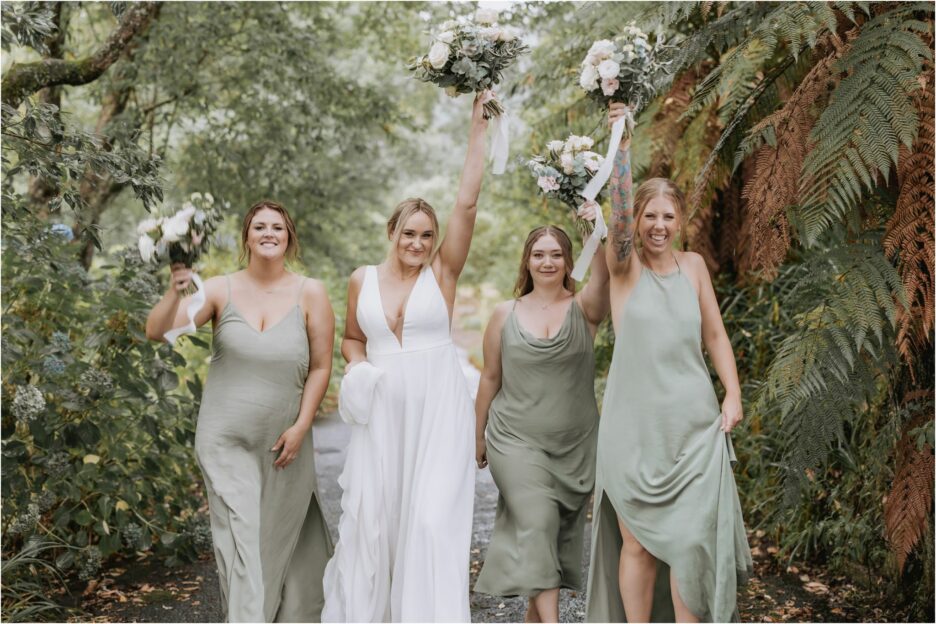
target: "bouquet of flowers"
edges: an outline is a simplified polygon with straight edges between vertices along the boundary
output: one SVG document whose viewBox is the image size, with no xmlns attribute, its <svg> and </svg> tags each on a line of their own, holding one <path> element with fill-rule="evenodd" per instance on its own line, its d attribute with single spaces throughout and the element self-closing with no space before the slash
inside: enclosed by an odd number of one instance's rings
<svg viewBox="0 0 936 624">
<path fill-rule="evenodd" d="M 181 209 L 171 216 L 165 216 L 146 219 L 138 225 L 138 248 L 144 262 L 156 264 L 168 263 L 172 264 L 181 263 L 188 267 L 192 267 L 195 261 L 208 249 L 210 236 L 216 229 L 221 219 L 220 211 L 214 206 L 214 199 L 210 193 L 193 193 L 189 201 L 184 203 Z M 180 336 L 187 333 L 194 333 L 196 329 L 194 318 L 206 301 L 203 283 L 197 274 L 192 273 L 192 280 L 195 290 L 185 313 L 189 320 L 187 325 L 167 332 L 164 337 L 171 345 Z"/>
<path fill-rule="evenodd" d="M 666 59 L 675 46 L 666 45 L 661 39 L 651 45 L 648 35 L 632 24 L 624 28 L 624 33 L 612 40 L 600 40 L 593 43 L 581 65 L 580 86 L 594 99 L 606 108 L 609 102 L 621 102 L 632 105 L 638 111 L 655 97 L 660 89 L 670 78 L 672 61 Z M 633 129 L 633 118 L 628 123 L 629 129 Z"/>
<path fill-rule="evenodd" d="M 192 266 L 199 256 L 207 250 L 209 245 L 208 236 L 214 232 L 220 219 L 220 212 L 214 205 L 214 198 L 209 194 L 193 193 L 188 201 L 174 215 L 149 218 L 139 224 L 137 230 L 139 235 L 138 246 L 143 262 L 158 264 L 165 263 L 181 263 L 188 267 Z"/>
<path fill-rule="evenodd" d="M 565 141 L 555 140 L 548 142 L 546 155 L 535 155 L 527 164 L 532 174 L 537 180 L 537 184 L 544 196 L 561 200 L 574 211 L 589 198 L 583 195 L 584 190 L 601 166 L 604 159 L 601 155 L 590 150 L 594 143 L 590 137 L 584 136 L 570 135 Z M 590 231 L 591 224 L 583 220 L 578 220 L 579 225 L 586 233 Z"/>
<path fill-rule="evenodd" d="M 432 36 L 432 43 L 428 53 L 411 60 L 408 67 L 418 80 L 438 84 L 451 98 L 466 93 L 476 93 L 489 90 L 501 81 L 503 70 L 513 63 L 520 55 L 527 52 L 528 48 L 519 37 L 519 31 L 510 25 L 497 25 L 498 13 L 489 9 L 478 9 L 473 19 L 465 17 L 444 22 Z M 484 104 L 486 120 L 499 116 L 505 111 L 496 99 L 491 99 Z"/>
</svg>

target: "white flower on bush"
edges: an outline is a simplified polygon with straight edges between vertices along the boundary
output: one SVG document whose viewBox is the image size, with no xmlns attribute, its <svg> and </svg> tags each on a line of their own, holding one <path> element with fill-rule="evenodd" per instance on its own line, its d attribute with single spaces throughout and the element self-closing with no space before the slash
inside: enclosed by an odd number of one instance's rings
<svg viewBox="0 0 936 624">
<path fill-rule="evenodd" d="M 537 180 L 538 186 L 546 193 L 560 189 L 560 185 L 554 176 L 540 176 Z"/>
<path fill-rule="evenodd" d="M 153 261 L 156 249 L 154 241 L 148 234 L 142 234 L 139 238 L 138 245 L 141 257 L 144 262 L 149 263 Z"/>
<path fill-rule="evenodd" d="M 479 8 L 475 14 L 475 22 L 481 24 L 494 24 L 498 18 L 498 11 L 493 9 Z"/>
<path fill-rule="evenodd" d="M 440 70 L 444 68 L 449 59 L 450 49 L 448 45 L 441 41 L 436 41 L 429 50 L 428 59 L 433 68 Z"/>
<path fill-rule="evenodd" d="M 555 152 L 559 152 L 564 148 L 565 144 L 562 140 L 554 140 L 549 142 L 548 142 L 546 146 L 548 150 Z"/>
<path fill-rule="evenodd" d="M 35 386 L 29 384 L 17 386 L 16 393 L 13 401 L 12 410 L 14 415 L 19 422 L 29 422 L 35 420 L 46 407 L 46 403 L 41 391 Z"/>
<path fill-rule="evenodd" d="M 580 78 L 580 86 L 588 92 L 597 88 L 599 84 L 599 75 L 595 66 L 587 63 L 583 68 Z"/>
<path fill-rule="evenodd" d="M 592 63 L 595 64 L 600 61 L 611 57 L 615 50 L 615 46 L 613 42 L 609 40 L 599 40 L 594 42 L 589 50 L 588 55 L 592 59 Z"/>
<path fill-rule="evenodd" d="M 455 38 L 455 34 L 450 30 L 446 30 L 436 35 L 436 40 L 446 44 L 452 44 Z"/>
<path fill-rule="evenodd" d="M 597 66 L 598 75 L 603 79 L 607 79 L 616 78 L 620 70 L 620 65 L 612 59 L 606 59 Z"/>
</svg>

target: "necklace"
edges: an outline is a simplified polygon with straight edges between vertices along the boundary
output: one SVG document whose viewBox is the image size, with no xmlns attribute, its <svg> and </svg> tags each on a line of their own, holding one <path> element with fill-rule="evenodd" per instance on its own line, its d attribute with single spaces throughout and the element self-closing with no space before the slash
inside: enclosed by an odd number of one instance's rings
<svg viewBox="0 0 936 624">
<path fill-rule="evenodd" d="M 545 310 L 558 301 L 564 297 L 564 295 L 561 295 L 555 299 L 544 304 L 540 303 L 532 298 L 532 296 L 527 296 L 527 301 L 538 307 L 541 310 Z"/>
</svg>

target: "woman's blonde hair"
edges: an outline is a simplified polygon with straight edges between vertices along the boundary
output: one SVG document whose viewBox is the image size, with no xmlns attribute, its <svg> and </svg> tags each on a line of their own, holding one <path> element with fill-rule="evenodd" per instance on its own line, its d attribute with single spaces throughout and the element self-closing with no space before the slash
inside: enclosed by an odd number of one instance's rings
<svg viewBox="0 0 936 624">
<path fill-rule="evenodd" d="M 250 252 L 247 241 L 250 225 L 256 214 L 261 210 L 267 209 L 275 211 L 282 215 L 288 235 L 287 248 L 285 254 L 287 260 L 294 261 L 298 259 L 300 250 L 294 222 L 285 208 L 279 203 L 269 200 L 261 200 L 252 206 L 245 215 L 242 222 L 241 239 L 241 247 L 239 258 L 240 263 L 250 263 Z"/>
<path fill-rule="evenodd" d="M 640 184 L 634 196 L 634 207 L 635 243 L 642 243 L 639 238 L 639 231 L 636 226 L 639 222 L 649 202 L 654 198 L 663 197 L 669 200 L 675 208 L 677 213 L 679 241 L 681 245 L 685 245 L 685 233 L 686 201 L 684 195 L 674 182 L 666 178 L 657 177 L 649 179 Z"/>
<path fill-rule="evenodd" d="M 553 237 L 559 245 L 563 256 L 565 271 L 565 275 L 563 279 L 563 287 L 573 293 L 575 292 L 575 282 L 571 276 L 573 265 L 572 242 L 564 230 L 557 226 L 551 225 L 546 225 L 535 228 L 529 233 L 524 246 L 517 279 L 514 290 L 515 296 L 520 297 L 533 290 L 533 280 L 529 268 L 529 262 L 534 244 L 542 237 L 548 235 Z"/>
<path fill-rule="evenodd" d="M 435 256 L 439 242 L 439 227 L 437 215 L 431 205 L 421 198 L 408 198 L 397 205 L 387 222 L 387 232 L 392 244 L 388 252 L 388 257 L 392 257 L 397 248 L 403 232 L 404 226 L 411 216 L 421 212 L 427 215 L 431 221 L 433 237 L 432 247 L 423 264 L 425 266 L 431 263 Z"/>
</svg>

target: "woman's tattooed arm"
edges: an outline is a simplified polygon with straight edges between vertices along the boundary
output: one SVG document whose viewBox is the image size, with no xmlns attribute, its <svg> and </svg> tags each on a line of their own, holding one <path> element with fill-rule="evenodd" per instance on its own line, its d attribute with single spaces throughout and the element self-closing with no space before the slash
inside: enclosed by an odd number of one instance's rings
<svg viewBox="0 0 936 624">
<path fill-rule="evenodd" d="M 634 227 L 632 189 L 632 179 L 630 153 L 630 139 L 622 142 L 615 156 L 610 180 L 612 239 L 611 243 L 617 262 L 623 262 L 629 258 L 633 248 L 633 233 Z"/>
</svg>

